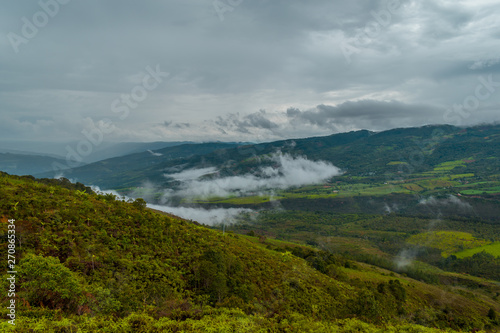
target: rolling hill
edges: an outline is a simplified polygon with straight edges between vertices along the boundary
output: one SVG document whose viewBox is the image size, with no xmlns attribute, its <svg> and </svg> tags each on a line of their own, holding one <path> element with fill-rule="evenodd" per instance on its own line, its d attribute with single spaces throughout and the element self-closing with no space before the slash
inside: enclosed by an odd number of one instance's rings
<svg viewBox="0 0 500 333">
<path fill-rule="evenodd" d="M 345 176 L 356 177 L 365 177 L 370 176 L 375 180 L 386 180 L 388 173 L 418 174 L 432 171 L 442 163 L 460 160 L 471 161 L 459 169 L 464 174 L 473 171 L 479 176 L 486 176 L 500 173 L 500 125 L 495 125 L 467 128 L 460 128 L 447 125 L 438 125 L 416 128 L 397 129 L 376 133 L 364 130 L 321 137 L 280 141 L 251 145 L 221 144 L 223 143 L 185 145 L 154 151 L 165 156 L 150 156 L 146 153 L 129 155 L 102 161 L 71 170 L 70 177 L 87 184 L 97 185 L 105 189 L 121 189 L 140 185 L 146 181 L 169 186 L 163 174 L 168 170 L 182 171 L 187 169 L 213 167 L 217 168 L 221 175 L 231 175 L 251 172 L 260 166 L 261 159 L 252 159 L 252 157 L 265 157 L 278 151 L 293 156 L 302 156 L 315 161 L 320 160 L 330 162 L 346 172 Z M 39 176 L 51 176 L 49 172 Z M 120 171 L 114 173 L 110 170 Z"/>
<path fill-rule="evenodd" d="M 10 174 L 21 175 L 30 175 L 53 171 L 52 164 L 57 163 L 61 164 L 65 163 L 64 159 L 48 156 L 12 153 L 0 153 L 0 170 Z"/>
<path fill-rule="evenodd" d="M 14 298 L 16 306 L 16 331 L 41 330 L 45 332 L 134 332 L 211 331 L 224 332 L 440 332 L 445 329 L 465 330 L 496 329 L 499 304 L 490 296 L 479 290 L 436 284 L 431 285 L 407 276 L 304 245 L 252 236 L 224 233 L 147 209 L 143 200 L 139 199 L 129 203 L 117 200 L 113 195 L 96 194 L 80 185 L 62 187 L 49 180 L 36 180 L 31 177 L 10 176 L 0 173 L 0 221 L 2 246 L 7 246 L 11 229 L 15 230 L 15 264 L 9 269 L 16 269 L 16 297 L 2 294 L 2 315 L 7 318 L 7 306 Z M 477 278 L 476 282 L 487 288 L 494 288 L 491 282 Z M 9 330 L 11 324 L 4 320 L 0 325 L 3 331 Z M 9 287 L 5 274 L 1 282 L 5 291 Z"/>
<path fill-rule="evenodd" d="M 177 145 L 160 149 L 145 151 L 124 156 L 108 159 L 65 171 L 65 176 L 90 185 L 96 185 L 104 189 L 114 188 L 117 183 L 124 187 L 137 186 L 148 179 L 162 178 L 164 165 L 176 165 L 187 159 L 193 158 L 193 156 L 206 155 L 218 150 L 236 147 L 240 144 L 234 143 L 202 143 L 200 144 L 185 144 Z M 41 177 L 54 177 L 54 172 L 46 172 L 35 175 Z"/>
</svg>

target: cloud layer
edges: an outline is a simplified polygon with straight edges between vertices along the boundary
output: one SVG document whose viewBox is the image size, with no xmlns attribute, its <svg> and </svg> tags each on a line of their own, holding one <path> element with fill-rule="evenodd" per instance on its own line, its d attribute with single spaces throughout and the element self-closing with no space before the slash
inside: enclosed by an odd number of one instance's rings
<svg viewBox="0 0 500 333">
<path fill-rule="evenodd" d="M 28 36 L 26 24 L 44 10 L 37 1 L 10 1 L 5 3 L 0 14 L 0 27 L 4 34 L 0 41 L 0 108 L 1 112 L 0 139 L 38 142 L 43 140 L 65 142 L 86 139 L 82 133 L 104 119 L 112 120 L 115 129 L 104 136 L 104 141 L 201 141 L 212 140 L 235 141 L 262 141 L 327 134 L 364 128 L 372 130 L 450 122 L 444 115 L 447 110 L 475 93 L 479 77 L 491 75 L 495 84 L 489 97 L 481 100 L 476 109 L 459 119 L 463 125 L 499 120 L 500 94 L 500 64 L 497 52 L 499 38 L 500 2 L 491 0 L 451 2 L 447 0 L 355 1 L 346 2 L 322 0 L 312 2 L 292 0 L 233 1 L 231 9 L 221 16 L 210 0 L 151 1 L 69 1 L 57 8 L 57 12 Z M 166 74 L 158 85 L 147 79 L 148 69 L 158 66 Z M 24 38 L 16 54 L 12 39 L 12 33 Z M 346 58 L 345 47 L 351 51 Z"/>
<path fill-rule="evenodd" d="M 148 207 L 154 209 L 173 214 L 174 215 L 208 225 L 212 225 L 229 224 L 234 223 L 236 218 L 243 213 L 255 213 L 254 210 L 241 208 L 220 208 L 208 209 L 188 207 L 179 207 L 163 205 L 148 204 Z"/>
<path fill-rule="evenodd" d="M 270 166 L 260 167 L 255 173 L 242 175 L 226 177 L 216 177 L 212 179 L 202 180 L 198 178 L 203 175 L 212 173 L 216 170 L 213 168 L 197 169 L 191 169 L 178 173 L 166 175 L 168 177 L 183 181 L 180 189 L 173 194 L 189 198 L 200 197 L 204 198 L 218 196 L 223 197 L 231 195 L 245 195 L 251 193 L 266 193 L 273 190 L 305 185 L 321 183 L 330 178 L 341 174 L 341 170 L 328 162 L 320 161 L 312 161 L 302 157 L 293 157 L 287 154 L 276 153 L 265 162 L 273 164 Z"/>
<path fill-rule="evenodd" d="M 439 199 L 432 197 L 421 199 L 419 202 L 420 205 L 427 205 L 439 208 L 439 207 L 448 206 L 454 206 L 459 209 L 464 211 L 471 210 L 473 209 L 471 205 L 467 202 L 461 200 L 457 197 L 450 194 L 447 198 Z"/>
<path fill-rule="evenodd" d="M 241 213 L 257 213 L 251 209 L 233 208 L 226 209 L 222 208 L 205 208 L 197 207 L 191 203 L 193 199 L 249 195 L 268 195 L 272 197 L 275 190 L 324 182 L 330 178 L 341 174 L 341 170 L 326 161 L 312 161 L 302 157 L 293 157 L 286 154 L 276 153 L 271 156 L 262 160 L 263 165 L 252 173 L 227 177 L 219 177 L 217 169 L 213 167 L 192 169 L 188 169 L 166 174 L 164 176 L 179 183 L 176 188 L 162 188 L 152 183 L 144 183 L 142 187 L 130 195 L 134 197 L 141 197 L 150 202 L 155 202 L 157 192 L 162 194 L 159 204 L 149 203 L 147 207 L 171 213 L 175 215 L 209 225 L 233 223 Z M 116 192 L 106 190 L 106 193 L 112 193 L 119 196 Z"/>
<path fill-rule="evenodd" d="M 186 219 L 195 221 L 203 224 L 210 225 L 229 224 L 234 223 L 238 216 L 244 213 L 251 213 L 255 214 L 256 212 L 250 209 L 238 208 L 220 208 L 206 209 L 198 207 L 186 207 L 154 204 L 148 203 L 147 207 L 172 214 Z M 113 190 L 106 190 L 102 191 L 98 186 L 92 186 L 92 189 L 97 193 L 111 194 L 115 196 L 117 200 L 130 201 L 134 199 L 130 197 L 121 195 Z M 152 185 L 149 184 L 150 188 L 153 189 Z"/>
</svg>

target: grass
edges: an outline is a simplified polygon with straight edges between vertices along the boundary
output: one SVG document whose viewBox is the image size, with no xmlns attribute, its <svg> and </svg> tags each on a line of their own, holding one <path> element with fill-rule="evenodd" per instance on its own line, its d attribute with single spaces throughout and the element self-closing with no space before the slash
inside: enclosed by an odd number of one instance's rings
<svg viewBox="0 0 500 333">
<path fill-rule="evenodd" d="M 486 184 L 491 185 L 492 183 L 493 182 L 488 182 L 482 181 L 484 182 L 479 182 L 464 184 L 456 186 L 457 187 L 473 187 L 480 186 Z"/>
<path fill-rule="evenodd" d="M 334 253 L 342 253 L 347 252 L 353 254 L 367 254 L 376 255 L 382 257 L 388 257 L 388 255 L 383 252 L 378 248 L 372 244 L 368 240 L 355 238 L 356 237 L 329 236 L 318 237 L 318 243 L 320 243 L 322 248 L 324 248 Z"/>
<path fill-rule="evenodd" d="M 488 194 L 495 194 L 500 193 L 500 189 L 499 187 L 495 187 L 495 188 L 486 189 L 476 190 L 473 189 L 465 190 L 460 191 L 461 194 L 468 195 L 481 195 L 485 193 Z"/>
<path fill-rule="evenodd" d="M 410 191 L 417 192 L 423 191 L 424 189 L 424 188 L 414 183 L 410 183 L 408 184 L 404 184 L 403 187 Z"/>
<path fill-rule="evenodd" d="M 444 167 L 442 168 L 449 167 L 458 167 L 465 166 L 465 160 L 457 160 L 455 161 L 450 161 L 444 162 L 438 165 L 437 167 Z"/>
<path fill-rule="evenodd" d="M 469 233 L 454 231 L 435 231 L 431 232 L 421 233 L 410 237 L 406 242 L 413 245 L 420 245 L 438 249 L 442 251 L 442 256 L 446 257 L 450 255 L 466 249 L 472 249 L 489 244 L 490 242 L 485 240 L 476 238 Z"/>
<path fill-rule="evenodd" d="M 470 178 L 475 176 L 475 174 L 473 173 L 468 173 L 464 174 L 458 174 L 450 175 L 449 177 L 451 180 L 463 178 Z"/>
<path fill-rule="evenodd" d="M 458 183 L 442 179 L 443 178 L 436 178 L 432 179 L 423 180 L 416 182 L 417 185 L 429 190 L 433 190 L 437 188 L 449 187 L 453 187 L 457 185 L 458 185 Z"/>
<path fill-rule="evenodd" d="M 432 191 L 439 188 L 454 187 L 459 187 L 463 188 L 461 193 L 465 195 L 480 195 L 484 192 L 491 194 L 500 193 L 500 186 L 486 189 L 472 189 L 468 187 L 483 187 L 487 184 L 491 186 L 491 182 L 483 182 L 464 185 L 457 181 L 452 181 L 455 179 L 471 177 L 475 174 L 458 174 L 454 175 L 435 177 L 428 179 L 413 180 L 409 179 L 405 184 L 369 184 L 365 183 L 347 184 L 340 184 L 334 185 L 330 184 L 312 185 L 287 190 L 279 191 L 273 196 L 267 195 L 254 195 L 239 197 L 234 196 L 225 198 L 217 197 L 202 199 L 196 199 L 192 202 L 203 203 L 221 203 L 237 205 L 254 205 L 268 202 L 272 200 L 295 199 L 326 199 L 338 197 L 367 196 L 375 196 L 386 195 L 392 193 L 410 193 Z"/>
<path fill-rule="evenodd" d="M 459 258 L 463 258 L 472 256 L 477 253 L 484 251 L 498 257 L 499 255 L 500 257 L 500 242 L 499 242 L 487 245 L 470 249 L 456 253 L 454 254 Z"/>
</svg>

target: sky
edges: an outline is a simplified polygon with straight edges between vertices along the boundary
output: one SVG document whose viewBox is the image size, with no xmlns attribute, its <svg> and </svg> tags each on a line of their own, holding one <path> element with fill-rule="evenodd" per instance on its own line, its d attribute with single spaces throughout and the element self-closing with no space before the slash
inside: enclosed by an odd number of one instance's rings
<svg viewBox="0 0 500 333">
<path fill-rule="evenodd" d="M 166 1 L 94 0 L 3 1 L 0 13 L 0 141 L 59 142 L 87 141 L 96 146 L 104 142 L 195 141 L 240 141 L 259 142 L 324 135 L 362 129 L 377 131 L 393 128 L 445 123 L 461 126 L 500 121 L 500 2 L 489 0 L 378 1 L 368 0 L 339 1 L 325 0 L 170 0 Z"/>
</svg>

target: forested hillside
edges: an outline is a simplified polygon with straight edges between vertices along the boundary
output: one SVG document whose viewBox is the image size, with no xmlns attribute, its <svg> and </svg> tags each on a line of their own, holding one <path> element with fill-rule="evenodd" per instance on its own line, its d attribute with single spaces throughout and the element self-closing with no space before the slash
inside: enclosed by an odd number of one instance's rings
<svg viewBox="0 0 500 333">
<path fill-rule="evenodd" d="M 464 129 L 448 125 L 438 125 L 415 128 L 395 129 L 376 133 L 365 130 L 336 134 L 330 136 L 278 141 L 251 145 L 224 144 L 220 143 L 184 145 L 156 151 L 159 156 L 153 156 L 147 152 L 102 161 L 71 170 L 65 173 L 69 178 L 75 179 L 86 184 L 97 185 L 104 189 L 128 189 L 141 186 L 147 181 L 166 187 L 175 187 L 176 183 L 165 178 L 164 173 L 169 170 L 181 171 L 196 168 L 216 167 L 221 176 L 239 175 L 252 172 L 261 167 L 263 159 L 277 152 L 294 156 L 302 156 L 315 161 L 320 160 L 330 162 L 345 172 L 345 177 L 363 177 L 371 183 L 382 183 L 403 177 L 409 174 L 423 174 L 435 171 L 440 171 L 449 166 L 441 163 L 464 160 L 468 162 L 455 165 L 455 172 L 462 175 L 473 174 L 477 177 L 486 177 L 500 174 L 500 125 L 493 125 L 474 127 Z M 55 173 L 45 173 L 44 177 L 54 177 Z"/>
<path fill-rule="evenodd" d="M 247 332 L 437 332 L 447 329 L 470 331 L 497 329 L 500 307 L 495 296 L 478 290 L 441 283 L 430 284 L 412 277 L 367 264 L 328 250 L 250 235 L 241 235 L 209 229 L 201 225 L 147 209 L 142 199 L 127 203 L 118 200 L 112 195 L 99 195 L 80 184 L 73 186 L 61 180 L 66 189 L 53 181 L 38 182 L 28 177 L 10 176 L 2 172 L 0 176 L 0 210 L 2 247 L 15 243 L 16 296 L 12 297 L 2 293 L 2 317 L 7 318 L 7 305 L 15 301 L 16 308 L 15 327 L 4 320 L 0 325 L 2 331 L 32 332 L 178 332 L 182 331 Z M 15 242 L 9 242 L 8 231 L 8 225 L 15 225 Z M 477 278 L 478 285 L 494 288 L 491 282 Z M 5 268 L 2 288 L 7 291 L 9 287 Z"/>
</svg>

